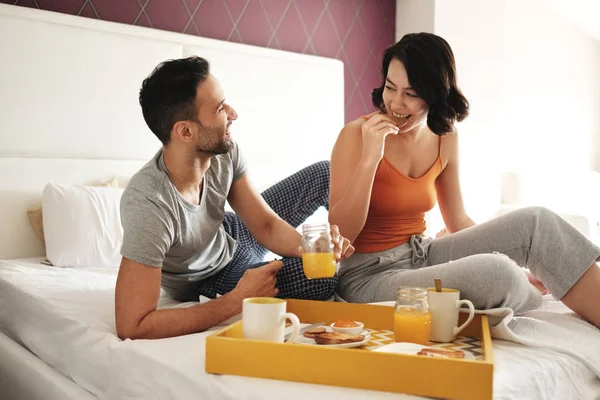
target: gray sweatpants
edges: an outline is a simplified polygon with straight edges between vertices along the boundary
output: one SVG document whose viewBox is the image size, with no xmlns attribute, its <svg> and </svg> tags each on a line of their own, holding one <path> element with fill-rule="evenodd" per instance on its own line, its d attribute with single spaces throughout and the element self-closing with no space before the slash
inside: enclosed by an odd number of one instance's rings
<svg viewBox="0 0 600 400">
<path fill-rule="evenodd" d="M 357 253 L 341 262 L 339 273 L 339 295 L 348 302 L 362 303 L 395 300 L 398 286 L 434 287 L 434 278 L 442 279 L 443 286 L 459 290 L 462 298 L 470 299 L 478 309 L 508 307 L 519 313 L 537 308 L 541 303 L 542 297 L 539 291 L 531 285 L 521 267 L 527 267 L 535 277 L 541 280 L 555 298 L 560 300 L 600 255 L 600 248 L 591 242 L 571 225 L 552 211 L 539 207 L 531 207 L 517 210 L 481 224 L 439 239 L 417 236 L 412 236 L 409 242 L 385 251 L 369 253 Z"/>
</svg>

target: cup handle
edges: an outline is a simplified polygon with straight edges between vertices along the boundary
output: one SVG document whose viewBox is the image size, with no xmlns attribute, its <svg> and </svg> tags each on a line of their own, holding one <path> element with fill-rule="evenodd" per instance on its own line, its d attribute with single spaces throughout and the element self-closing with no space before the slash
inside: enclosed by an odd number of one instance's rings
<svg viewBox="0 0 600 400">
<path fill-rule="evenodd" d="M 292 329 L 293 329 L 291 334 L 287 341 L 284 342 L 287 343 L 294 343 L 295 340 L 298 335 L 300 328 L 300 323 L 298 318 L 295 314 L 291 313 L 285 313 L 280 315 L 280 322 L 284 322 L 287 318 L 288 319 L 292 322 Z"/>
<path fill-rule="evenodd" d="M 456 307 L 460 309 L 461 305 L 465 304 L 468 306 L 469 310 L 469 316 L 465 322 L 459 327 L 454 328 L 454 335 L 456 335 L 462 331 L 472 320 L 474 318 L 475 312 L 474 306 L 472 302 L 468 300 L 464 299 L 466 300 L 458 300 L 456 303 Z"/>
</svg>

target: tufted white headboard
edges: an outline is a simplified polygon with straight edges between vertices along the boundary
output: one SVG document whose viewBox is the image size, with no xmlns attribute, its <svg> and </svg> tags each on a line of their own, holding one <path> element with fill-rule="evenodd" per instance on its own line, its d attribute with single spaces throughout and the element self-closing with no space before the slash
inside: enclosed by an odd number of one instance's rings
<svg viewBox="0 0 600 400">
<path fill-rule="evenodd" d="M 196 54 L 209 60 L 225 91 L 228 101 L 238 112 L 239 118 L 233 125 L 233 137 L 240 145 L 249 165 L 249 176 L 260 190 L 309 163 L 328 158 L 337 134 L 344 125 L 343 66 L 341 61 L 137 27 L 0 4 L 0 223 L 0 259 L 44 255 L 43 245 L 36 237 L 26 215 L 26 209 L 40 204 L 42 188 L 49 181 L 68 184 L 85 184 L 117 176 L 125 180 L 150 159 L 161 145 L 145 125 L 138 102 L 138 93 L 142 81 L 160 61 Z"/>
</svg>

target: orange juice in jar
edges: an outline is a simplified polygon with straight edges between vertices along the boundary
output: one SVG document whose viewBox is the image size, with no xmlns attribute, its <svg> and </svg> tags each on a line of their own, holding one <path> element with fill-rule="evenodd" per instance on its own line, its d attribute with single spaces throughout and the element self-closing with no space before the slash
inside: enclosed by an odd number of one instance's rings
<svg viewBox="0 0 600 400">
<path fill-rule="evenodd" d="M 330 234 L 329 223 L 322 224 L 304 224 L 302 227 L 302 261 L 304 274 L 308 279 L 329 278 L 334 276 L 336 271 L 336 264 L 333 249 L 333 245 Z"/>
<path fill-rule="evenodd" d="M 336 265 L 333 253 L 304 253 L 302 257 L 303 270 L 307 278 L 311 279 L 333 277 L 336 271 Z"/>
<path fill-rule="evenodd" d="M 420 288 L 416 288 L 400 287 L 398 293 L 394 316 L 394 337 L 397 342 L 408 342 L 426 345 L 429 343 L 431 328 L 431 315 L 427 299 L 427 290 Z"/>
</svg>

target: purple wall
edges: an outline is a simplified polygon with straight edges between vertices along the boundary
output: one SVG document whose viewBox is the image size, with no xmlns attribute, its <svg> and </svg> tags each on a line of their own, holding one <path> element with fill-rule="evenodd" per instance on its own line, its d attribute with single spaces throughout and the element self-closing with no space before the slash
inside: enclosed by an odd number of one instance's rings
<svg viewBox="0 0 600 400">
<path fill-rule="evenodd" d="M 349 121 L 371 111 L 370 92 L 379 82 L 379 62 L 383 50 L 394 42 L 395 30 L 395 0 L 0 0 L 1 3 L 30 7 L 110 21 L 143 26 L 259 46 L 340 59 L 345 64 L 345 120 Z"/>
</svg>

